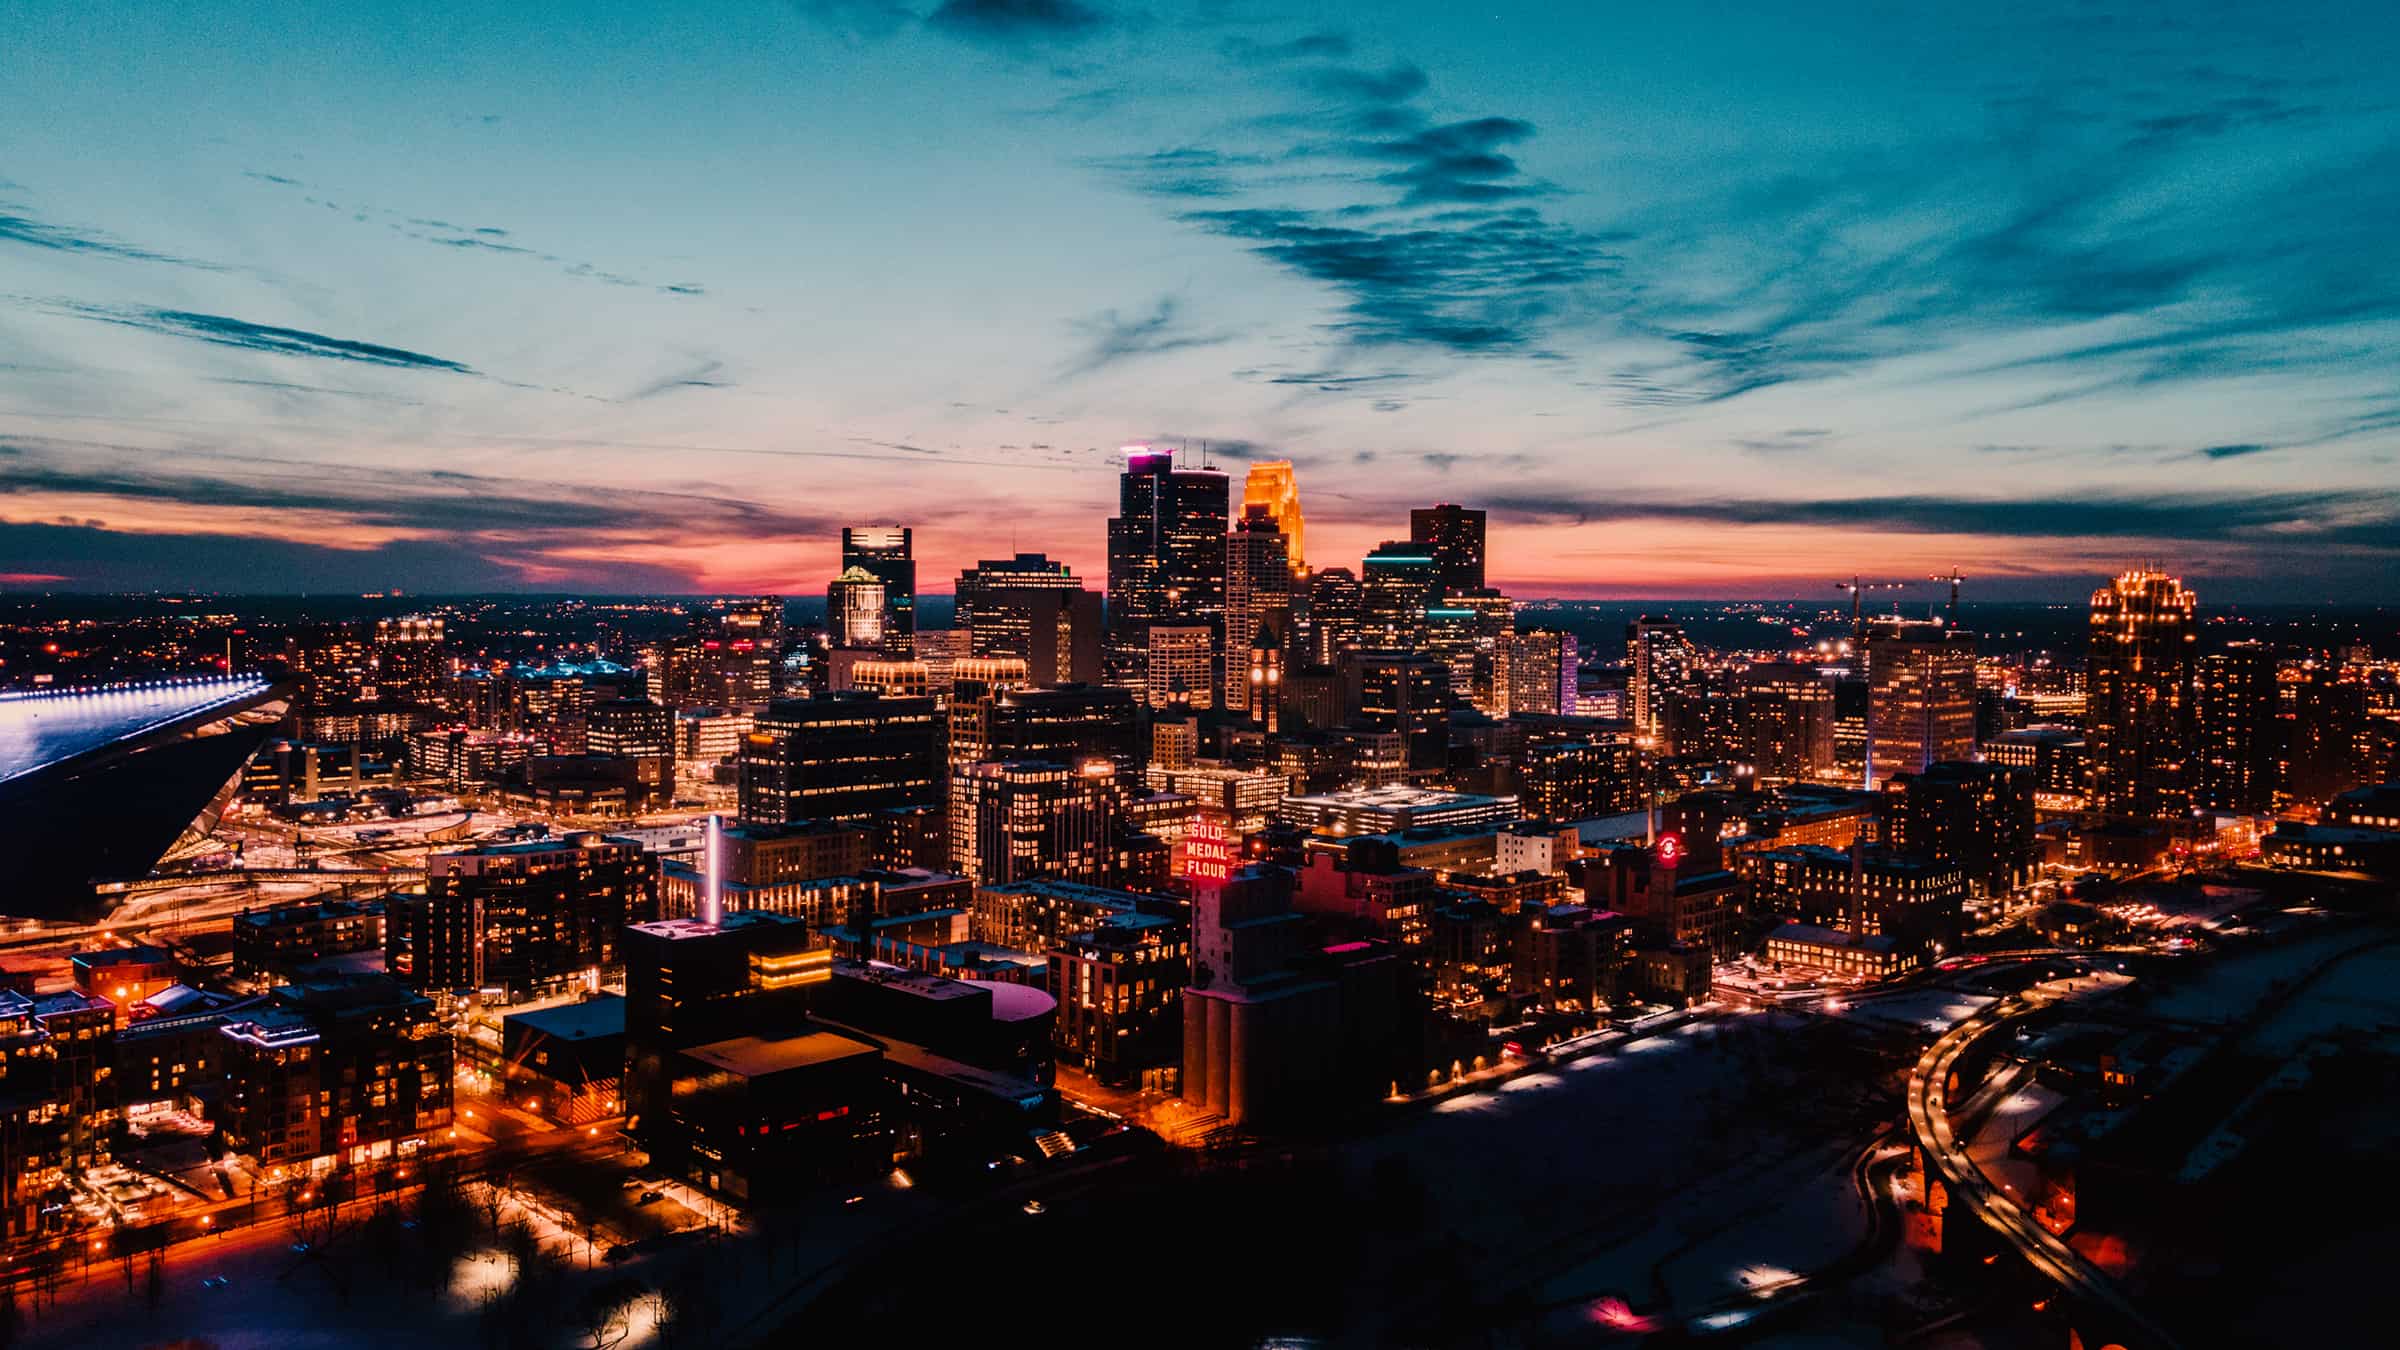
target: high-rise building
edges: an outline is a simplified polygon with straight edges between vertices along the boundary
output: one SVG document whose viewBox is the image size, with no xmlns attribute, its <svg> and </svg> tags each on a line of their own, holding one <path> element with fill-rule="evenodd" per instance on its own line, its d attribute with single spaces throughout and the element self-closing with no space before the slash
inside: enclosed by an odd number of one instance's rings
<svg viewBox="0 0 2400 1350">
<path fill-rule="evenodd" d="M 1312 574 L 1306 587 L 1303 637 L 1304 665 L 1337 666 L 1343 652 L 1360 644 L 1362 597 L 1358 577 L 1346 568 L 1327 568 Z"/>
<path fill-rule="evenodd" d="M 1699 667 L 1697 651 L 1678 622 L 1643 615 L 1628 627 L 1628 696 L 1632 707 L 1631 719 L 1638 735 L 1648 741 L 1662 740 L 1668 696 L 1695 683 Z"/>
<path fill-rule="evenodd" d="M 677 716 L 671 709 L 646 700 L 612 699 L 594 703 L 586 715 L 586 753 L 633 761 L 633 780 L 643 794 L 654 799 L 672 797 L 675 783 Z"/>
<path fill-rule="evenodd" d="M 306 1174 L 318 1158 L 352 1166 L 411 1150 L 448 1129 L 452 1108 L 453 1041 L 436 1020 L 433 1001 L 379 976 L 311 980 L 277 989 L 268 1005 L 244 1011 L 221 1026 L 223 1100 L 210 1114 L 228 1151 L 250 1157 L 257 1166 Z"/>
<path fill-rule="evenodd" d="M 1112 686 L 1072 685 L 1055 688 L 1003 688 L 977 681 L 963 681 L 956 687 L 948 709 L 950 765 L 955 766 L 990 760 L 1080 764 L 1093 759 L 1107 759 L 1129 772 L 1138 762 L 1136 703 L 1131 691 Z"/>
<path fill-rule="evenodd" d="M 2190 762 L 2194 747 L 2194 690 L 2196 674 L 2196 598 L 2178 579 L 2154 569 L 2129 571 L 2094 593 L 2091 606 L 2087 668 L 2086 726 L 2091 775 L 2090 806 L 2100 814 L 2147 819 L 2179 818 L 2190 808 Z"/>
<path fill-rule="evenodd" d="M 1289 546 L 1267 506 L 1247 506 L 1226 540 L 1225 707 L 1237 711 L 1252 710 L 1251 651 L 1262 632 L 1275 634 L 1279 648 L 1290 627 L 1294 573 L 1290 563 Z"/>
<path fill-rule="evenodd" d="M 432 702 L 447 671 L 444 618 L 420 615 L 377 619 L 373 631 L 373 697 L 387 701 Z"/>
<path fill-rule="evenodd" d="M 596 981 L 599 972 L 619 963 L 618 936 L 625 925 L 654 918 L 657 892 L 656 861 L 636 844 L 581 832 L 556 839 L 486 846 L 428 857 L 424 892 L 393 897 L 386 907 L 386 969 L 410 988 L 423 992 L 498 989 L 517 996 L 550 992 L 580 981 Z"/>
<path fill-rule="evenodd" d="M 1211 630 L 1205 626 L 1154 624 L 1146 628 L 1146 656 L 1144 666 L 1148 703 L 1155 708 L 1182 706 L 1205 710 L 1214 704 L 1216 646 Z"/>
<path fill-rule="evenodd" d="M 1412 652 L 1366 651 L 1351 656 L 1358 687 L 1357 714 L 1350 721 L 1360 730 L 1398 734 L 1407 768 L 1414 773 L 1437 770 L 1446 763 L 1448 754 L 1447 714 L 1451 696 L 1446 665 L 1437 658 Z"/>
<path fill-rule="evenodd" d="M 765 705 L 775 697 L 775 667 L 780 655 L 784 632 L 784 603 L 780 597 L 762 597 L 752 600 L 720 601 L 694 614 L 692 627 L 699 646 L 688 689 L 671 691 L 670 700 L 678 706 L 700 705 L 755 708 Z"/>
<path fill-rule="evenodd" d="M 1228 521 L 1229 484 L 1225 473 L 1212 467 L 1177 468 L 1171 451 L 1138 445 L 1126 447 L 1118 513 L 1108 524 L 1107 620 L 1118 677 L 1131 680 L 1147 650 L 1146 632 L 1152 624 L 1204 627 L 1213 640 L 1221 629 L 1225 599 L 1225 539 Z"/>
<path fill-rule="evenodd" d="M 1874 781 L 1898 773 L 1920 773 L 1939 761 L 1972 759 L 1975 752 L 1975 652 L 1972 636 L 1934 621 L 1880 620 L 1867 625 L 1866 659 L 1869 688 L 1869 772 Z"/>
<path fill-rule="evenodd" d="M 1470 593 L 1445 595 L 1425 612 L 1424 649 L 1442 658 L 1450 670 L 1450 688 L 1461 701 L 1492 717 L 1505 717 L 1508 705 L 1515 601 L 1488 588 Z"/>
<path fill-rule="evenodd" d="M 980 884 L 997 884 L 1045 876 L 1097 883 L 1113 879 L 1119 870 L 1115 850 L 1119 830 L 1115 814 L 1114 765 L 1095 760 L 1088 772 L 1082 766 L 1040 761 L 1009 761 L 964 765 L 951 776 L 949 819 L 952 843 L 952 869 Z"/>
<path fill-rule="evenodd" d="M 881 698 L 869 695 L 841 694 L 819 699 L 776 702 L 759 714 L 738 758 L 739 812 L 744 822 L 772 824 L 811 819 L 850 819 L 888 809 L 940 805 L 944 767 L 937 705 L 931 698 Z"/>
<path fill-rule="evenodd" d="M 1411 511 L 1411 540 L 1433 555 L 1440 573 L 1440 588 L 1445 595 L 1461 595 L 1485 588 L 1486 512 L 1446 503 Z"/>
<path fill-rule="evenodd" d="M 1000 559 L 983 559 L 973 567 L 961 571 L 955 584 L 953 630 L 971 634 L 976 628 L 978 611 L 984 606 L 987 593 L 995 589 L 1038 589 L 1083 590 L 1083 584 L 1066 563 L 1053 560 L 1038 551 Z M 989 654 L 971 649 L 964 654 Z"/>
<path fill-rule="evenodd" d="M 1421 647 L 1425 633 L 1426 613 L 1441 597 L 1442 566 L 1426 546 L 1412 541 L 1386 541 L 1363 559 L 1360 577 L 1360 642 L 1371 648 L 1415 650 Z"/>
<path fill-rule="evenodd" d="M 1999 764 L 1944 761 L 1919 772 L 1899 773 L 1882 782 L 1882 811 L 1886 843 L 1897 852 L 1960 868 L 1971 894 L 1988 899 L 2004 898 L 2033 879 L 2036 862 L 2034 784 L 2032 771 Z"/>
<path fill-rule="evenodd" d="M 881 648 L 903 659 L 914 655 L 916 579 L 912 530 L 904 525 L 843 527 L 841 562 L 844 573 L 860 569 L 874 576 L 884 586 Z"/>
<path fill-rule="evenodd" d="M 1507 714 L 1575 715 L 1577 711 L 1578 641 L 1573 634 L 1552 630 L 1534 630 L 1510 635 L 1507 669 Z"/>
<path fill-rule="evenodd" d="M 977 658 L 1014 657 L 1024 661 L 1028 682 L 1042 686 L 1098 682 L 1102 676 L 1102 597 L 1098 592 L 1052 585 L 998 586 L 979 584 L 971 616 L 970 649 Z"/>
<path fill-rule="evenodd" d="M 1750 667 L 1742 676 L 1739 719 L 1743 758 L 1761 780 L 1810 780 L 1834 765 L 1835 690 L 1832 681 L 1816 668 L 1798 664 L 1763 663 Z"/>
<path fill-rule="evenodd" d="M 1289 461 L 1256 462 L 1250 467 L 1244 484 L 1243 505 L 1246 515 L 1250 508 L 1263 508 L 1287 544 L 1287 559 L 1292 575 L 1299 579 L 1308 575 L 1303 552 L 1304 525 L 1293 467 Z"/>
<path fill-rule="evenodd" d="M 829 645 L 837 649 L 882 650 L 886 642 L 887 587 L 881 579 L 865 568 L 853 565 L 841 573 L 828 587 L 826 628 Z"/>
<path fill-rule="evenodd" d="M 2196 716 L 2199 750 L 2196 763 L 2195 805 L 2211 810 L 2242 813 L 2262 813 L 2274 810 L 2280 759 L 2278 663 L 2272 649 L 2254 641 L 2242 641 L 2200 659 L 2197 669 Z"/>
</svg>

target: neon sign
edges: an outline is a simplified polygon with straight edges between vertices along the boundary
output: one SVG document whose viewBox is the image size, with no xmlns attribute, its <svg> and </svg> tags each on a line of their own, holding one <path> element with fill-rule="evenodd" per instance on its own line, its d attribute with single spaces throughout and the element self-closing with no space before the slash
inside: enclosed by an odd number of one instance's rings
<svg viewBox="0 0 2400 1350">
<path fill-rule="evenodd" d="M 1682 846 L 1679 834 L 1669 833 L 1660 836 L 1656 844 L 1656 859 L 1661 866 L 1674 867 L 1681 858 Z"/>
<path fill-rule="evenodd" d="M 1204 811 L 1195 813 L 1185 840 L 1185 858 L 1184 873 L 1187 879 L 1195 882 L 1222 883 L 1228 880 L 1238 859 L 1239 842 L 1232 834 L 1225 819 L 1218 815 Z"/>
</svg>

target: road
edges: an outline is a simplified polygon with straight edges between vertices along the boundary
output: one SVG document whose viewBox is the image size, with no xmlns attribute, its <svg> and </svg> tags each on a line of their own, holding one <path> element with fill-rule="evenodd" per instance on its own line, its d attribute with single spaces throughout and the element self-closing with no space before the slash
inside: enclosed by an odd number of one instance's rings
<svg viewBox="0 0 2400 1350">
<path fill-rule="evenodd" d="M 2034 1000 L 2013 997 L 1993 1005 L 1957 1024 L 1925 1051 L 1912 1072 L 1907 1093 L 1907 1114 L 1916 1140 L 1934 1166 L 1954 1202 L 1979 1219 L 2035 1269 L 2075 1299 L 2107 1310 L 2157 1350 L 2173 1350 L 2177 1340 L 2125 1297 L 2117 1284 L 1992 1184 L 1971 1159 L 1952 1129 L 1947 1092 L 1949 1074 L 1978 1040 L 2040 1005 Z"/>
</svg>

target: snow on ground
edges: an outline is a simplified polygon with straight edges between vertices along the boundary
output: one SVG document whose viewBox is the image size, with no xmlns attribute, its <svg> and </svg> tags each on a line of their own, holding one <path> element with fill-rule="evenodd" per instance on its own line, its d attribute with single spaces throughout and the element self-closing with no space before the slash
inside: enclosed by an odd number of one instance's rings
<svg viewBox="0 0 2400 1350">
<path fill-rule="evenodd" d="M 1996 1001 L 1993 997 L 1930 987 L 1896 994 L 1864 997 L 1846 1002 L 1836 1015 L 1846 1019 L 1880 1026 L 1940 1033 Z"/>
<path fill-rule="evenodd" d="M 2311 985 L 2306 993 L 2272 1016 L 2246 1043 L 2251 1052 L 2279 1058 L 2294 1055 L 2309 1043 L 2353 1031 L 2376 1035 L 2387 1051 L 2400 1049 L 2400 944 L 2361 952 L 2329 970 Z"/>
<path fill-rule="evenodd" d="M 2193 963 L 2187 976 L 2180 972 L 2147 981 L 2140 998 L 2141 1011 L 2154 1016 L 2202 1024 L 2229 1024 L 2241 1021 L 2281 983 L 2301 978 L 2336 954 L 2381 939 L 2381 930 L 2339 928 L 2301 936 L 2285 942 L 2233 948 L 2208 961 Z"/>
</svg>

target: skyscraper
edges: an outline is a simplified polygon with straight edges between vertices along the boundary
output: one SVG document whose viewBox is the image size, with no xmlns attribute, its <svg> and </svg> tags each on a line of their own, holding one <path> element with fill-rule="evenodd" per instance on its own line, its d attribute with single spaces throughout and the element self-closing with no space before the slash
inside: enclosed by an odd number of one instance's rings
<svg viewBox="0 0 2400 1350">
<path fill-rule="evenodd" d="M 1288 460 L 1253 463 L 1246 478 L 1243 497 L 1245 515 L 1251 507 L 1263 507 L 1286 541 L 1289 567 L 1295 579 L 1308 575 L 1303 555 L 1304 524 L 1292 465 Z"/>
<path fill-rule="evenodd" d="M 1411 511 L 1411 539 L 1432 554 L 1440 571 L 1440 587 L 1444 595 L 1459 595 L 1482 589 L 1485 585 L 1486 512 L 1446 503 Z"/>
<path fill-rule="evenodd" d="M 1154 624 L 1148 628 L 1144 667 L 1148 700 L 1154 709 L 1180 705 L 1203 709 L 1214 705 L 1215 667 L 1214 641 L 1209 628 L 1196 625 Z"/>
<path fill-rule="evenodd" d="M 827 634 L 830 645 L 838 649 L 883 649 L 885 644 L 887 611 L 887 587 L 881 579 L 863 567 L 850 566 L 829 585 L 827 604 Z"/>
<path fill-rule="evenodd" d="M 1697 653 L 1678 622 L 1641 616 L 1628 627 L 1628 691 L 1636 735 L 1649 741 L 1661 738 L 1668 695 L 1688 687 L 1695 679 L 1698 667 Z"/>
<path fill-rule="evenodd" d="M 1170 451 L 1138 445 L 1126 447 L 1118 513 L 1108 524 L 1107 618 L 1115 677 L 1132 681 L 1147 646 L 1145 634 L 1152 623 L 1205 627 L 1213 640 L 1222 630 L 1225 598 L 1225 536 L 1227 532 L 1229 487 L 1225 473 L 1212 467 L 1178 469 Z"/>
<path fill-rule="evenodd" d="M 1760 663 L 1744 672 L 1740 694 L 1742 754 L 1761 780 L 1787 779 L 1801 781 L 1811 779 L 1834 763 L 1835 685 L 1817 669 L 1798 664 Z"/>
<path fill-rule="evenodd" d="M 1245 506 L 1243 515 L 1226 538 L 1225 707 L 1241 712 L 1251 709 L 1250 652 L 1261 632 L 1273 632 L 1279 639 L 1289 632 L 1293 580 L 1288 544 L 1267 506 Z"/>
<path fill-rule="evenodd" d="M 1397 650 L 1415 650 L 1423 641 L 1426 611 L 1441 598 L 1441 566 L 1426 546 L 1412 541 L 1386 541 L 1363 559 L 1360 580 L 1360 641 L 1367 647 Z"/>
<path fill-rule="evenodd" d="M 2274 808 L 2281 748 L 2277 662 L 2271 649 L 2255 641 L 2243 641 L 2199 660 L 2196 712 L 2199 753 L 2196 766 L 2195 804 L 2213 810 L 2232 812 L 2267 812 Z"/>
<path fill-rule="evenodd" d="M 841 565 L 845 573 L 858 568 L 874 576 L 884 587 L 881 649 L 903 659 L 912 656 L 915 627 L 916 568 L 911 528 L 894 525 L 886 526 L 852 526 L 843 528 Z"/>
<path fill-rule="evenodd" d="M 951 868 L 980 884 L 997 884 L 1044 876 L 1099 883 L 1115 876 L 1114 765 L 1095 760 L 1092 771 L 1051 761 L 982 762 L 961 767 L 950 776 Z"/>
<path fill-rule="evenodd" d="M 802 820 L 855 818 L 890 808 L 940 805 L 944 765 L 935 703 L 931 698 L 892 698 L 845 694 L 816 699 L 777 702 L 759 715 L 740 752 L 738 764 L 739 812 L 745 822 L 773 824 Z"/>
<path fill-rule="evenodd" d="M 1577 706 L 1578 644 L 1575 635 L 1553 630 L 1536 630 L 1510 635 L 1507 671 L 1509 715 L 1576 715 Z"/>
<path fill-rule="evenodd" d="M 2177 579 L 2155 569 L 2129 571 L 2093 594 L 2088 642 L 2086 724 L 2091 774 L 2090 805 L 2100 814 L 2155 819 L 2181 817 L 2190 805 L 2196 665 L 2196 598 Z"/>
<path fill-rule="evenodd" d="M 1867 625 L 1866 658 L 1869 687 L 1870 772 L 1877 782 L 1899 773 L 1919 774 L 1938 762 L 1971 760 L 1975 751 L 1975 654 L 1972 636 L 1934 621 L 1891 620 L 1877 620 Z"/>
<path fill-rule="evenodd" d="M 1307 582 L 1304 623 L 1303 664 L 1329 666 L 1337 664 L 1343 651 L 1359 644 L 1362 597 L 1358 577 L 1346 568 L 1326 568 L 1315 573 Z"/>
</svg>

